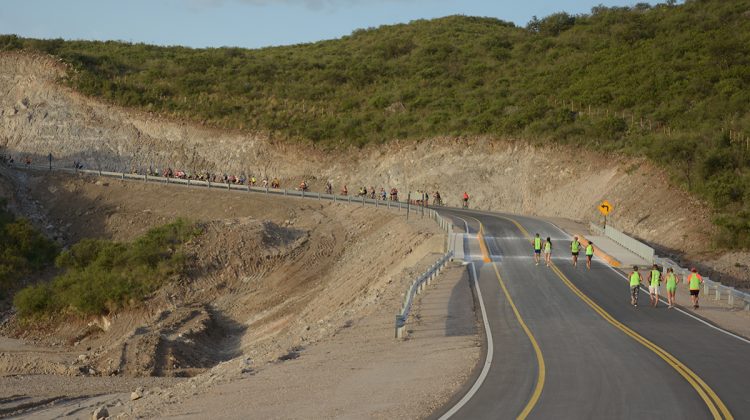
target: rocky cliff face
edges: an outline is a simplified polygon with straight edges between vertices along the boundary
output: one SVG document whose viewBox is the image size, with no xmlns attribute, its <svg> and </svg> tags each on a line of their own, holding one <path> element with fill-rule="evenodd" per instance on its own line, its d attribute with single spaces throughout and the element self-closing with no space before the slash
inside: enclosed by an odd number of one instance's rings
<svg viewBox="0 0 750 420">
<path fill-rule="evenodd" d="M 700 202 L 671 187 L 663 172 L 642 160 L 609 157 L 565 147 L 533 147 L 519 141 L 444 138 L 413 142 L 392 142 L 359 150 L 326 152 L 303 146 L 270 143 L 263 135 L 216 130 L 104 104 L 76 93 L 57 82 L 67 71 L 64 65 L 49 57 L 15 53 L 0 54 L 0 145 L 16 157 L 28 156 L 45 161 L 50 152 L 58 162 L 71 166 L 75 159 L 94 169 L 124 171 L 171 167 L 195 171 L 204 170 L 281 178 L 285 187 L 291 188 L 306 178 L 314 190 L 322 190 L 325 180 L 332 179 L 337 192 L 345 183 L 352 193 L 360 186 L 397 187 L 403 195 L 410 190 L 440 191 L 448 205 L 457 206 L 464 190 L 471 194 L 471 207 L 580 220 L 601 220 L 595 206 L 603 199 L 608 199 L 616 208 L 610 219 L 615 226 L 670 249 L 694 252 L 712 231 L 709 212 Z"/>
</svg>

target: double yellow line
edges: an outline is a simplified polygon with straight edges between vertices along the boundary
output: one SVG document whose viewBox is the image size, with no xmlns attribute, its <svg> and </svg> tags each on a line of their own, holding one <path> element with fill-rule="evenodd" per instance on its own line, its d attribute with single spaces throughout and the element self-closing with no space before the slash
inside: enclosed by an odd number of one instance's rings
<svg viewBox="0 0 750 420">
<path fill-rule="evenodd" d="M 515 316 L 530 342 L 534 350 L 538 366 L 536 384 L 531 397 L 522 411 L 517 417 L 517 419 L 526 419 L 533 409 L 540 398 L 545 383 L 546 373 L 546 366 L 541 349 L 537 341 L 520 314 L 500 274 L 496 264 L 492 264 L 500 286 L 504 293 Z M 484 236 L 484 228 L 482 223 L 477 218 L 471 217 L 479 223 L 479 227 L 478 236 L 480 248 L 485 263 L 491 262 L 489 251 Z"/>
<path fill-rule="evenodd" d="M 597 313 L 609 323 L 625 333 L 639 343 L 653 352 L 665 361 L 677 371 L 693 387 L 704 402 L 715 419 L 733 419 L 732 415 L 717 394 L 695 373 L 675 357 L 660 347 L 640 335 L 617 320 L 587 296 L 570 281 L 553 263 L 551 267 L 553 271 L 571 291 L 592 308 Z M 524 227 L 515 220 L 505 217 L 502 218 L 511 221 L 531 242 L 531 236 Z"/>
</svg>

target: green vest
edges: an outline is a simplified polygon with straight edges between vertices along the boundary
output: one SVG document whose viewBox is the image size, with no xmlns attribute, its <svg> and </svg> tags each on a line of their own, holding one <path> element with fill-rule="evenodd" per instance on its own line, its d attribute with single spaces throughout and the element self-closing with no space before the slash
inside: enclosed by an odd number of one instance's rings
<svg viewBox="0 0 750 420">
<path fill-rule="evenodd" d="M 651 272 L 651 278 L 650 285 L 653 287 L 658 287 L 661 281 L 661 274 L 658 270 L 652 269 Z"/>
<path fill-rule="evenodd" d="M 593 256 L 594 254 L 594 249 L 592 245 L 590 243 L 586 248 L 586 255 L 589 256 Z"/>
<path fill-rule="evenodd" d="M 692 290 L 699 290 L 700 288 L 700 284 L 701 280 L 698 274 L 696 273 L 691 273 L 688 278 L 689 285 L 689 289 Z"/>
<path fill-rule="evenodd" d="M 633 272 L 630 277 L 630 286 L 639 286 L 641 282 L 641 278 L 639 273 L 637 272 Z"/>
<path fill-rule="evenodd" d="M 575 240 L 571 242 L 571 251 L 574 252 L 579 252 L 580 242 L 579 242 Z"/>
<path fill-rule="evenodd" d="M 537 250 L 541 250 L 541 246 L 542 246 L 541 242 L 541 238 L 537 237 L 535 237 L 534 240 L 534 249 Z"/>
<path fill-rule="evenodd" d="M 674 273 L 669 273 L 667 276 L 666 280 L 666 284 L 668 288 L 672 288 L 676 287 L 676 278 Z"/>
<path fill-rule="evenodd" d="M 548 253 L 552 252 L 551 251 L 551 243 L 549 242 L 545 242 L 544 247 L 544 251 Z"/>
</svg>

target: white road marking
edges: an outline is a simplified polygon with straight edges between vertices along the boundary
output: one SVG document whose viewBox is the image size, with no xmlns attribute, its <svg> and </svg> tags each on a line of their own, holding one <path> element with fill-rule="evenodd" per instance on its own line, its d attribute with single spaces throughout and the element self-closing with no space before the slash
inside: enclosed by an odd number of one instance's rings
<svg viewBox="0 0 750 420">
<path fill-rule="evenodd" d="M 438 419 L 440 420 L 447 420 L 459 411 L 475 395 L 482 385 L 486 378 L 492 363 L 494 348 L 493 340 L 488 319 L 479 285 L 474 262 L 470 264 L 472 277 L 476 288 L 483 319 L 484 328 L 486 332 L 487 350 L 487 354 L 484 365 L 480 374 L 476 381 L 473 385 L 460 401 Z"/>
</svg>

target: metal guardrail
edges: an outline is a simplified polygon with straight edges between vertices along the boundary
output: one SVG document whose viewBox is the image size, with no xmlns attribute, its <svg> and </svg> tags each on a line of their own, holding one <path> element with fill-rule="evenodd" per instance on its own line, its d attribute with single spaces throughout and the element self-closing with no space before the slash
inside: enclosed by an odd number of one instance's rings
<svg viewBox="0 0 750 420">
<path fill-rule="evenodd" d="M 327 194 L 316 192 L 292 190 L 279 188 L 256 187 L 245 184 L 236 184 L 203 180 L 172 178 L 160 176 L 153 176 L 129 173 L 84 169 L 65 168 L 46 165 L 28 165 L 15 163 L 9 166 L 18 169 L 28 169 L 42 171 L 64 172 L 74 174 L 86 174 L 123 180 L 139 180 L 145 182 L 186 185 L 192 187 L 199 187 L 223 189 L 231 191 L 239 191 L 307 198 L 365 205 L 370 205 L 375 207 L 400 211 L 405 210 L 413 213 L 416 218 L 426 216 L 435 221 L 446 232 L 452 231 L 452 224 L 443 219 L 433 208 L 425 207 L 400 201 L 382 200 L 346 195 Z M 446 240 L 445 249 L 448 250 L 448 241 Z"/>
<path fill-rule="evenodd" d="M 656 256 L 654 249 L 610 226 L 603 229 L 598 225 L 591 223 L 590 226 L 591 230 L 599 234 L 603 234 L 637 255 L 662 267 L 666 273 L 667 268 L 672 268 L 674 272 L 684 278 L 690 273 L 690 270 L 682 267 L 670 259 Z M 726 296 L 728 306 L 733 308 L 738 305 L 742 307 L 747 311 L 750 311 L 750 293 L 746 293 L 712 280 L 707 276 L 703 276 L 703 286 L 705 295 L 710 296 L 713 290 L 713 300 L 720 301 Z"/>
<path fill-rule="evenodd" d="M 404 295 L 404 299 L 400 311 L 396 316 L 395 327 L 395 338 L 403 338 L 405 331 L 405 325 L 411 310 L 412 305 L 416 296 L 424 291 L 426 287 L 430 285 L 432 281 L 447 264 L 453 256 L 453 251 L 448 251 L 435 263 L 427 270 L 415 279 L 412 282 L 408 290 Z"/>
<path fill-rule="evenodd" d="M 645 260 L 649 262 L 653 262 L 655 257 L 655 252 L 653 248 L 639 241 L 608 225 L 607 225 L 604 230 L 606 236 Z"/>
</svg>

